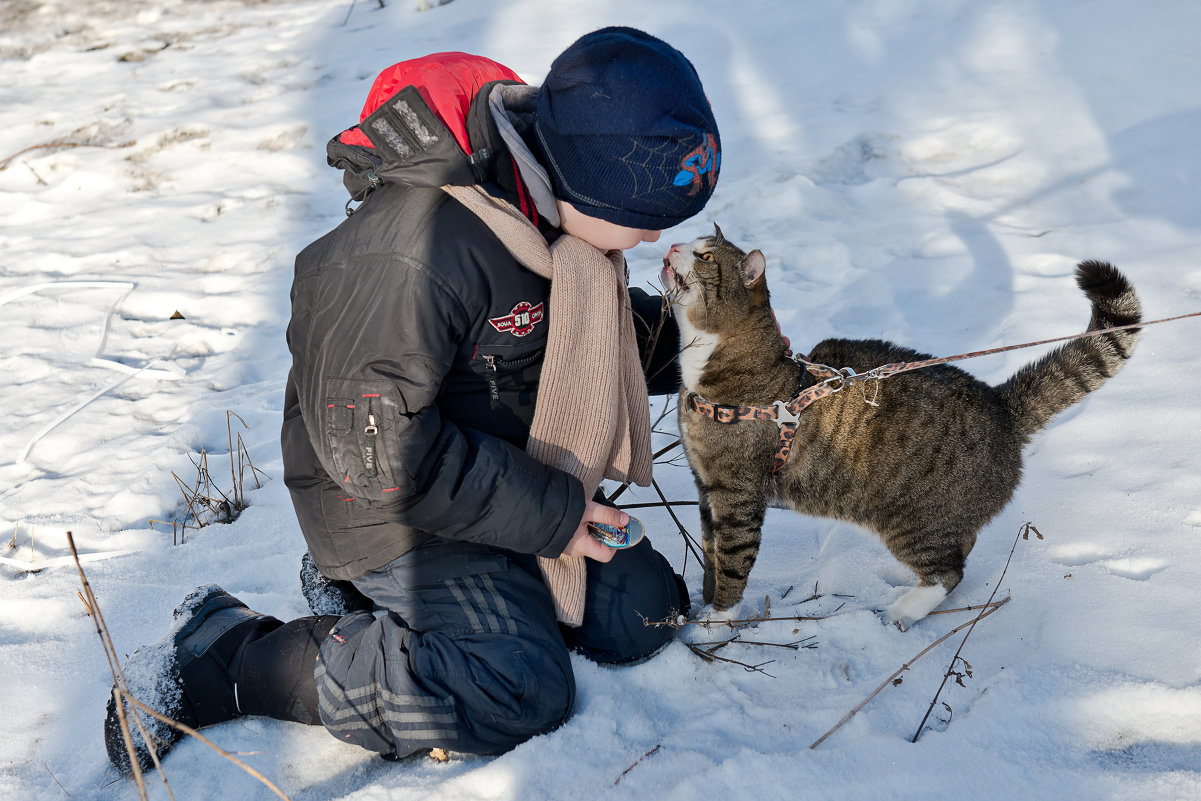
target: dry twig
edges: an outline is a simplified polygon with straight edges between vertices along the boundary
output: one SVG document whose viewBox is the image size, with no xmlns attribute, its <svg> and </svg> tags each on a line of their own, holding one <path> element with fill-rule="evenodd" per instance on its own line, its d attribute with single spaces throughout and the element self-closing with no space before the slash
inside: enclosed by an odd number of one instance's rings
<svg viewBox="0 0 1201 801">
<path fill-rule="evenodd" d="M 983 611 L 971 621 L 967 632 L 960 643 L 946 672 L 918 728 L 910 741 L 916 743 L 947 682 L 953 674 L 957 662 L 961 659 L 960 655 L 964 646 L 974 630 L 975 624 L 986 615 Z M 1032 530 L 1041 540 L 1042 536 L 1030 522 L 1026 522 L 1016 536 L 1004 567 L 984 607 L 988 607 L 993 604 L 993 600 L 1006 574 L 1019 540 L 1028 538 Z M 970 676 L 970 667 L 967 668 Z"/>
<path fill-rule="evenodd" d="M 838 723 L 810 745 L 810 749 L 815 749 L 846 723 L 903 672 L 910 669 L 913 664 L 926 654 L 958 632 L 975 624 L 990 615 L 1009 602 L 1010 598 L 1005 598 L 984 611 L 975 618 L 953 629 L 929 645 L 894 672 L 860 703 L 843 717 Z"/>
<path fill-rule="evenodd" d="M 614 782 L 614 787 L 621 781 L 624 776 L 645 759 L 655 753 L 661 748 L 661 744 L 657 744 L 655 747 L 643 755 L 626 769 L 622 773 Z"/>
<path fill-rule="evenodd" d="M 974 611 L 985 609 L 997 606 L 1005 602 L 990 602 L 988 603 L 944 610 L 935 610 L 930 612 L 928 616 Z"/>
<path fill-rule="evenodd" d="M 262 783 L 284 801 L 292 801 L 287 795 L 258 771 L 247 765 L 232 754 L 222 749 L 187 725 L 174 720 L 152 709 L 134 697 L 129 690 L 119 664 L 119 658 L 103 618 L 97 601 L 83 570 L 71 532 L 67 532 L 66 536 L 79 573 L 87 604 L 93 612 L 93 619 L 114 679 L 113 693 L 115 705 L 131 766 L 134 780 L 138 787 L 140 798 L 146 801 L 147 797 L 141 769 L 125 714 L 125 701 L 159 721 L 204 743 Z M 159 760 L 152 736 L 144 728 L 138 716 L 134 714 L 134 719 L 170 797 L 174 797 Z"/>
<path fill-rule="evenodd" d="M 668 507 L 691 506 L 698 506 L 700 501 L 689 501 L 677 500 L 679 501 L 657 502 L 650 502 L 627 504 L 621 504 L 617 507 L 623 510 L 634 509 Z"/>
<path fill-rule="evenodd" d="M 86 142 L 56 141 L 29 146 L 7 157 L 0 161 L 0 171 L 5 169 L 18 157 L 28 152 L 41 149 L 68 148 L 91 147 L 109 149 L 127 148 L 136 144 L 135 140 L 131 140 L 114 144 L 92 143 Z"/>
<path fill-rule="evenodd" d="M 752 641 L 742 640 L 740 634 L 729 639 L 712 642 L 695 642 L 690 644 L 700 647 L 708 646 L 706 653 L 711 654 L 717 650 L 731 644 L 786 648 L 796 651 L 802 648 L 812 649 L 817 647 L 816 643 L 809 642 L 816 639 L 816 634 L 788 643 L 777 643 L 758 641 Z"/>
<path fill-rule="evenodd" d="M 244 771 L 262 783 L 276 795 L 285 801 L 292 801 L 289 797 L 273 783 L 258 771 L 237 758 L 234 754 L 224 750 L 189 726 L 165 716 L 149 707 L 131 695 L 125 695 L 125 699 L 142 711 L 163 723 L 172 727 L 200 741 L 222 756 L 240 767 Z"/>
<path fill-rule="evenodd" d="M 685 542 L 686 547 L 697 561 L 703 568 L 704 562 L 703 557 L 699 554 L 695 540 L 690 534 L 676 515 L 657 482 L 652 478 L 651 484 L 660 498 L 673 521 L 675 522 Z"/>
<path fill-rule="evenodd" d="M 80 576 L 86 604 L 93 612 L 92 617 L 97 633 L 101 640 L 114 682 L 114 690 L 118 718 L 132 768 L 133 777 L 142 801 L 148 801 L 140 765 L 138 761 L 123 704 L 120 701 L 120 689 L 128 690 L 119 663 L 119 659 L 94 595 L 83 569 L 73 538 L 72 532 L 68 531 L 66 537 Z M 156 763 L 158 758 L 151 739 L 139 721 L 135 719 Z"/>
<path fill-rule="evenodd" d="M 682 439 L 677 439 L 672 443 L 659 450 L 652 455 L 652 460 L 654 461 L 682 444 Z M 616 489 L 606 500 L 613 502 L 625 492 L 631 486 L 630 482 L 625 482 Z"/>
<path fill-rule="evenodd" d="M 43 766 L 54 782 L 55 782 L 68 798 L 72 797 L 71 795 L 57 778 L 51 769 L 43 763 Z"/>
<path fill-rule="evenodd" d="M 832 615 L 810 616 L 798 616 L 754 617 L 719 621 L 699 620 L 691 620 L 673 623 L 677 628 L 689 625 L 700 625 L 706 628 L 719 628 L 723 627 L 732 628 L 739 625 L 751 625 L 764 622 L 785 621 L 816 621 L 829 619 Z"/>
<path fill-rule="evenodd" d="M 713 651 L 714 649 L 705 649 L 693 644 L 688 644 L 689 649 L 698 656 L 707 662 L 718 661 L 724 662 L 741 666 L 748 672 L 758 672 L 772 678 L 777 678 L 763 669 L 767 665 L 771 664 L 776 660 L 770 660 L 756 664 L 750 664 L 736 660 L 716 655 Z"/>
</svg>

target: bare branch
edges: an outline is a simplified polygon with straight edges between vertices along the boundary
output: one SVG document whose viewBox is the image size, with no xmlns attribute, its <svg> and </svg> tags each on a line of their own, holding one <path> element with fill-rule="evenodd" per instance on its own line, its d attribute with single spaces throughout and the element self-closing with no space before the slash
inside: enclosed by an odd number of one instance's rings
<svg viewBox="0 0 1201 801">
<path fill-rule="evenodd" d="M 659 496 L 672 519 L 676 524 L 685 541 L 686 546 L 691 552 L 698 562 L 703 565 L 704 561 L 697 549 L 697 544 L 690 534 L 676 515 L 656 481 L 652 478 L 651 484 Z"/>
<path fill-rule="evenodd" d="M 1006 598 L 984 611 L 974 619 L 955 628 L 929 645 L 894 672 L 860 703 L 843 717 L 838 723 L 810 745 L 809 749 L 814 749 L 820 745 L 846 723 L 903 672 L 909 669 L 915 662 L 959 631 L 974 625 L 979 621 L 992 614 L 1011 600 Z"/>
<path fill-rule="evenodd" d="M 770 660 L 760 663 L 754 665 L 720 656 L 696 646 L 692 644 L 688 644 L 689 649 L 704 660 L 709 662 L 718 661 L 738 665 L 742 667 L 748 672 L 758 672 L 772 678 L 777 678 L 763 669 L 767 665 L 771 664 L 776 660 Z"/>
<path fill-rule="evenodd" d="M 110 149 L 125 148 L 135 145 L 135 141 L 132 140 L 114 144 L 93 143 L 87 142 L 57 141 L 34 145 L 25 148 L 7 157 L 0 161 L 0 171 L 6 169 L 12 161 L 24 154 L 35 150 L 44 149 L 76 148 L 85 147 Z"/>
<path fill-rule="evenodd" d="M 135 698 L 131 695 L 124 694 L 127 701 L 146 713 L 163 723 L 170 726 L 203 743 L 225 758 L 239 766 L 244 771 L 262 783 L 276 795 L 285 801 L 292 801 L 287 795 L 261 773 L 245 763 L 229 752 L 221 748 L 192 728 L 180 722 L 174 720 L 154 710 Z"/>
<path fill-rule="evenodd" d="M 656 753 L 661 748 L 661 744 L 657 744 L 654 748 L 647 752 L 643 755 L 626 769 L 622 773 L 614 782 L 615 787 L 622 779 L 629 772 L 646 758 Z"/>
<path fill-rule="evenodd" d="M 158 720 L 204 743 L 236 764 L 271 790 L 284 801 L 292 800 L 259 772 L 217 746 L 190 727 L 157 712 L 134 697 L 129 689 L 119 665 L 119 659 L 100 610 L 99 605 L 83 570 L 71 532 L 67 532 L 66 536 L 79 573 L 87 604 L 93 612 L 92 617 L 103 646 L 114 681 L 113 693 L 115 706 L 122 731 L 134 779 L 138 787 L 140 798 L 146 801 L 147 797 L 141 769 L 125 714 L 125 702 Z M 162 768 L 153 739 L 135 713 L 134 718 L 149 752 L 170 797 L 174 797 Z"/>
<path fill-rule="evenodd" d="M 950 664 L 928 708 L 910 742 L 916 743 L 947 682 L 953 673 L 956 662 L 960 660 L 960 655 L 964 646 L 974 630 L 975 624 L 987 614 L 983 611 L 973 619 Z M 1019 540 L 1028 538 L 1029 534 L 1032 530 L 1041 540 L 1042 536 L 1033 526 L 1031 522 L 1026 522 L 1016 536 L 1001 574 L 994 587 L 985 607 L 992 605 L 995 596 L 1006 574 Z"/>
</svg>

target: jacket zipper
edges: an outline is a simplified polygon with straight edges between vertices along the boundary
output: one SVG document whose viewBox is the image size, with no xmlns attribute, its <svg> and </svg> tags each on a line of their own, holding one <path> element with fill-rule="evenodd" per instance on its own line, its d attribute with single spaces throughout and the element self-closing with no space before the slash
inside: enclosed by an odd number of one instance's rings
<svg viewBox="0 0 1201 801">
<path fill-rule="evenodd" d="M 379 431 L 373 411 L 372 399 L 368 399 L 367 424 L 364 429 L 364 452 L 363 452 L 366 476 L 372 478 L 378 476 L 376 440 Z"/>
<path fill-rule="evenodd" d="M 504 367 L 522 367 L 532 364 L 542 357 L 542 351 L 538 351 L 517 359 L 503 359 L 495 355 L 485 355 L 484 360 L 491 370 L 496 370 L 497 363 Z"/>
<path fill-rule="evenodd" d="M 500 406 L 499 391 L 497 380 L 496 356 L 492 355 L 483 355 L 483 359 L 486 365 L 488 373 L 486 380 L 489 388 L 490 398 L 490 405 L 493 410 Z"/>
<path fill-rule="evenodd" d="M 491 408 L 496 409 L 501 405 L 500 401 L 498 380 L 499 374 L 499 366 L 519 369 L 534 363 L 543 356 L 543 351 L 538 351 L 530 355 L 517 359 L 507 360 L 494 355 L 481 355 L 487 369 L 487 380 L 490 396 Z"/>
</svg>

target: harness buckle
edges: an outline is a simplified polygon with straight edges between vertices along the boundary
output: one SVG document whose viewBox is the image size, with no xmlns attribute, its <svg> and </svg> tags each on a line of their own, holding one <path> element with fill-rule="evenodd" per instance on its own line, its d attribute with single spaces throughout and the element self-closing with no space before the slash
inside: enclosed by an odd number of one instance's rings
<svg viewBox="0 0 1201 801">
<path fill-rule="evenodd" d="M 719 404 L 713 404 L 713 420 L 718 423 L 724 425 L 733 425 L 740 421 L 738 414 L 739 407 Z M 721 419 L 723 410 L 729 414 L 729 419 Z"/>
<path fill-rule="evenodd" d="M 785 425 L 797 425 L 799 422 L 799 417 L 788 409 L 786 402 L 778 400 L 773 402 L 773 406 L 776 408 L 777 414 L 775 422 L 782 430 Z"/>
<path fill-rule="evenodd" d="M 851 367 L 843 367 L 837 369 L 837 375 L 828 378 L 822 383 L 830 385 L 837 381 L 837 386 L 831 386 L 831 392 L 838 392 L 845 388 L 847 384 L 858 379 L 858 375 Z"/>
</svg>

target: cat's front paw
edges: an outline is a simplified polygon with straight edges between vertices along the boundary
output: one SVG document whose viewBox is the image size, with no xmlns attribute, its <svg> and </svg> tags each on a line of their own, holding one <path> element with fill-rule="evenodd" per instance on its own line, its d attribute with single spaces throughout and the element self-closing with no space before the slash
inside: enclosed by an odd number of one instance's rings
<svg viewBox="0 0 1201 801">
<path fill-rule="evenodd" d="M 735 621 L 743 620 L 741 613 L 741 603 L 725 610 L 716 610 L 711 605 L 707 605 L 700 611 L 695 619 L 685 623 L 681 630 L 681 639 L 688 643 L 708 642 L 728 638 L 736 627 Z"/>
</svg>

